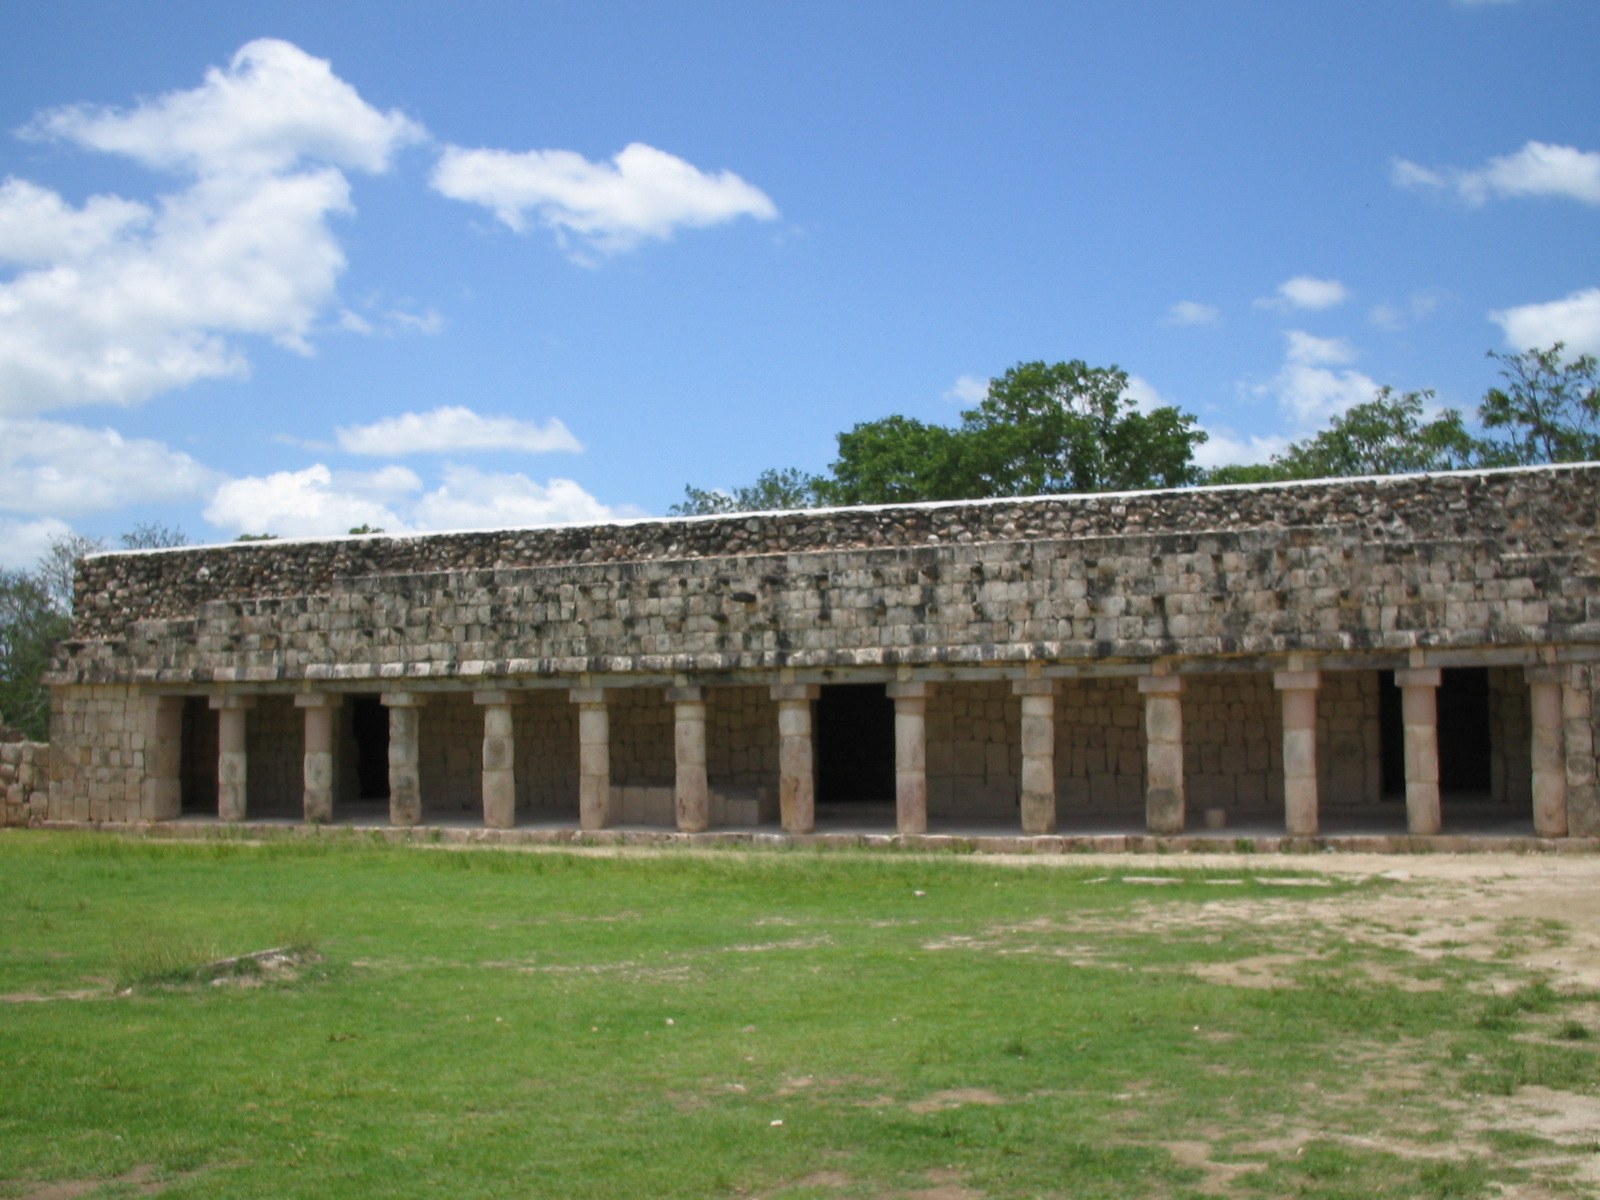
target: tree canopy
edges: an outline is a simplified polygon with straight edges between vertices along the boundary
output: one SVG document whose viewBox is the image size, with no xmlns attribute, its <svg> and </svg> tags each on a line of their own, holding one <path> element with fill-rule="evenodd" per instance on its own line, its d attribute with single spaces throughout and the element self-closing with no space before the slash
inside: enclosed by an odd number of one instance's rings
<svg viewBox="0 0 1600 1200">
<path fill-rule="evenodd" d="M 1200 469 L 1193 456 L 1207 436 L 1191 416 L 1170 405 L 1143 409 L 1127 394 L 1128 376 L 1117 367 L 1093 368 L 1082 362 L 1023 362 L 991 381 L 984 399 L 950 427 L 895 414 L 837 434 L 838 455 L 826 475 L 815 476 L 793 469 L 764 471 L 754 486 L 726 492 L 686 487 L 686 501 L 670 510 L 678 515 L 799 507 L 924 501 L 1369 475 L 1600 459 L 1600 365 L 1592 354 L 1567 357 L 1563 343 L 1515 354 L 1489 353 L 1501 366 L 1502 385 L 1488 389 L 1476 416 L 1487 437 L 1474 434 L 1458 409 L 1432 410 L 1432 390 L 1398 392 L 1388 386 L 1331 420 L 1327 428 L 1291 444 L 1268 462 Z"/>
</svg>

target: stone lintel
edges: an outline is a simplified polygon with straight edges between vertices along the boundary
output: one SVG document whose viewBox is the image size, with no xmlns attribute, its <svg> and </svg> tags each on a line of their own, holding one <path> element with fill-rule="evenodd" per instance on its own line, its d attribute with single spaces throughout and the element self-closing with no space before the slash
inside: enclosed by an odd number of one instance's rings
<svg viewBox="0 0 1600 1200">
<path fill-rule="evenodd" d="M 598 687 L 580 687 L 569 689 L 569 702 L 581 705 L 604 705 L 606 701 L 606 689 Z"/>
<path fill-rule="evenodd" d="M 246 710 L 254 708 L 256 704 L 256 697 L 252 695 L 224 694 L 226 695 L 212 695 L 209 699 L 209 707 L 214 710 Z"/>
<path fill-rule="evenodd" d="M 1052 679 L 1024 679 L 1012 681 L 1012 691 L 1015 696 L 1051 696 L 1056 694 L 1058 690 L 1057 681 Z"/>
<path fill-rule="evenodd" d="M 319 693 L 302 693 L 294 695 L 294 706 L 301 709 L 318 708 L 336 708 L 342 705 L 344 698 L 343 693 L 331 692 L 321 692 Z"/>
<path fill-rule="evenodd" d="M 697 686 L 676 686 L 666 689 L 666 701 L 673 704 L 688 703 L 704 703 L 704 689 Z"/>
<path fill-rule="evenodd" d="M 1399 688 L 1439 687 L 1441 682 L 1441 668 L 1435 667 L 1396 670 L 1394 674 L 1395 683 Z"/>
<path fill-rule="evenodd" d="M 1138 677 L 1138 690 L 1140 694 L 1180 694 L 1182 690 L 1183 675 L 1146 675 Z"/>
<path fill-rule="evenodd" d="M 419 708 L 426 704 L 427 698 L 426 694 L 415 692 L 383 692 L 380 697 L 380 701 L 383 706 L 391 708 Z"/>
<path fill-rule="evenodd" d="M 1531 665 L 1524 668 L 1525 681 L 1530 684 L 1546 683 L 1557 684 L 1567 684 L 1570 680 L 1570 671 L 1565 665 Z"/>
<path fill-rule="evenodd" d="M 1290 691 L 1299 690 L 1314 691 L 1320 688 L 1321 672 L 1317 670 L 1286 670 L 1274 672 L 1274 688 L 1281 691 Z"/>
<path fill-rule="evenodd" d="M 820 685 L 810 684 L 777 684 L 770 687 L 770 698 L 775 701 L 814 701 L 820 697 Z"/>
<path fill-rule="evenodd" d="M 521 692 L 509 689 L 474 690 L 473 697 L 474 704 L 481 706 L 508 706 L 520 703 L 522 699 Z"/>
<path fill-rule="evenodd" d="M 886 684 L 886 695 L 892 699 L 925 699 L 932 693 L 934 685 L 925 681 L 898 681 Z"/>
</svg>

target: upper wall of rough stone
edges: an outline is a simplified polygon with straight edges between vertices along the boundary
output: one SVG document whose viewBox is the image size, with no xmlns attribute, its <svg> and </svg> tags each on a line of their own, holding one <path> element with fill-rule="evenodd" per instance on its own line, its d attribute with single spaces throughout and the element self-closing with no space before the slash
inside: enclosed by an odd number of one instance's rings
<svg viewBox="0 0 1600 1200">
<path fill-rule="evenodd" d="M 77 623 L 58 680 L 168 682 L 653 671 L 1224 654 L 1600 641 L 1600 465 L 1276 485 L 752 515 L 493 532 L 248 544 L 92 557 L 79 570 Z"/>
</svg>

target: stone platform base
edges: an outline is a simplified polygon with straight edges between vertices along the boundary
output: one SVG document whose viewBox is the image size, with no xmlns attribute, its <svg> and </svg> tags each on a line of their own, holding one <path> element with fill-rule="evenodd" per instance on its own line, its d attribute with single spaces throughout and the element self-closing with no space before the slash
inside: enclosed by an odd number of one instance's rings
<svg viewBox="0 0 1600 1200">
<path fill-rule="evenodd" d="M 227 823 L 191 819 L 172 822 L 105 823 L 54 821 L 35 822 L 33 828 L 61 831 L 88 831 L 184 840 L 286 840 L 320 838 L 376 841 L 391 844 L 430 844 L 507 846 L 771 848 L 812 847 L 929 853 L 1062 854 L 1227 854 L 1297 855 L 1313 853 L 1472 854 L 1600 854 L 1600 837 L 1547 838 L 1497 835 L 1335 835 L 1314 837 L 1115 834 L 1017 836 L 824 832 L 800 835 L 749 829 L 686 833 L 668 829 L 610 829 L 588 832 L 567 828 L 530 828 L 496 829 L 450 825 L 393 826 L 344 824 L 316 825 L 278 821 Z"/>
</svg>

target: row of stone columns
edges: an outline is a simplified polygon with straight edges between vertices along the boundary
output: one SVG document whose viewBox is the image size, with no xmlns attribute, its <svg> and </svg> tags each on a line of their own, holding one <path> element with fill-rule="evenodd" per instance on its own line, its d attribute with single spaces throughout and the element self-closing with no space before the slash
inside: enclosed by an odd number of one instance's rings
<svg viewBox="0 0 1600 1200">
<path fill-rule="evenodd" d="M 1153 834 L 1180 834 L 1187 824 L 1181 674 L 1140 675 L 1146 738 L 1146 825 Z M 1317 703 L 1321 672 L 1294 668 L 1273 673 L 1274 688 L 1281 697 L 1285 828 L 1291 836 L 1313 836 L 1320 827 Z M 1408 829 L 1415 834 L 1437 834 L 1441 825 L 1437 717 L 1438 667 L 1396 670 L 1395 681 L 1401 691 Z M 1532 716 L 1533 814 L 1536 834 L 1553 838 L 1566 834 L 1565 671 L 1557 666 L 1527 667 Z M 1012 682 L 1021 707 L 1020 820 L 1024 834 L 1049 834 L 1056 826 L 1055 681 L 1029 677 Z M 784 832 L 807 833 L 815 828 L 814 702 L 821 696 L 818 685 L 778 684 L 769 689 L 778 717 L 780 819 Z M 925 833 L 928 817 L 926 710 L 932 682 L 899 680 L 886 686 L 894 707 L 896 827 L 900 833 Z M 701 686 L 678 686 L 666 692 L 674 711 L 675 815 L 678 829 L 698 833 L 709 825 L 705 695 Z M 484 823 L 495 829 L 515 825 L 516 779 L 513 709 L 520 693 L 500 688 L 473 693 L 484 713 L 482 796 Z M 578 710 L 580 827 L 602 829 L 610 818 L 610 727 L 605 688 L 579 687 L 568 693 Z M 380 697 L 389 714 L 388 767 L 391 823 L 415 826 L 422 818 L 419 737 L 421 693 L 387 692 Z M 183 697 L 152 696 L 146 728 L 145 816 L 156 821 L 179 816 Z M 344 697 L 336 693 L 296 695 L 295 704 L 304 714 L 304 808 L 307 821 L 331 821 L 337 777 L 336 718 Z M 244 819 L 248 789 L 247 714 L 256 701 L 249 695 L 220 695 L 209 699 L 218 716 L 218 816 L 226 822 Z"/>
</svg>

